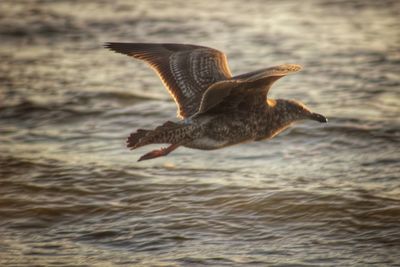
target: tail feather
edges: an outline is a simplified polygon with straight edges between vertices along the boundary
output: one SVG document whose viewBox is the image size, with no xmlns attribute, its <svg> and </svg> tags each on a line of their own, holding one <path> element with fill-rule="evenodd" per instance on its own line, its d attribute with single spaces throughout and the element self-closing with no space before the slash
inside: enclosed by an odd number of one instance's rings
<svg viewBox="0 0 400 267">
<path fill-rule="evenodd" d="M 179 129 L 185 126 L 170 121 L 166 121 L 163 125 L 157 127 L 153 130 L 149 130 L 139 129 L 135 132 L 130 134 L 127 140 L 127 147 L 131 149 L 135 149 L 139 147 L 153 143 L 173 143 L 174 139 L 169 133 L 169 131 Z M 179 139 L 175 141 L 180 141 Z"/>
<path fill-rule="evenodd" d="M 138 129 L 135 133 L 131 133 L 129 137 L 127 139 L 127 147 L 131 149 L 133 149 L 137 148 L 141 146 L 141 139 L 142 141 L 144 137 L 151 132 L 153 132 L 150 130 Z"/>
</svg>

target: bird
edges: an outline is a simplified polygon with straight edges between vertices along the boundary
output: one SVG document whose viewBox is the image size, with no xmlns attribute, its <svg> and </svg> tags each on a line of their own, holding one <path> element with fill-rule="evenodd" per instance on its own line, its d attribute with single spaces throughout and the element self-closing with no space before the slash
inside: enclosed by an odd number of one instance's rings
<svg viewBox="0 0 400 267">
<path fill-rule="evenodd" d="M 148 160 L 165 156 L 180 147 L 203 150 L 214 150 L 237 144 L 270 139 L 289 127 L 294 122 L 308 119 L 323 123 L 327 123 L 327 118 L 320 114 L 312 112 L 307 106 L 297 100 L 273 99 L 267 96 L 272 85 L 279 79 L 289 74 L 300 71 L 302 67 L 296 64 L 284 64 L 262 69 L 239 75 L 233 76 L 229 68 L 226 55 L 217 49 L 199 45 L 170 43 L 131 43 L 109 42 L 104 44 L 105 48 L 146 62 L 157 74 L 177 105 L 178 122 L 169 120 L 153 129 L 139 129 L 129 135 L 126 142 L 128 148 L 132 150 L 151 144 L 167 144 L 168 146 L 147 153 L 140 157 L 138 161 Z"/>
</svg>

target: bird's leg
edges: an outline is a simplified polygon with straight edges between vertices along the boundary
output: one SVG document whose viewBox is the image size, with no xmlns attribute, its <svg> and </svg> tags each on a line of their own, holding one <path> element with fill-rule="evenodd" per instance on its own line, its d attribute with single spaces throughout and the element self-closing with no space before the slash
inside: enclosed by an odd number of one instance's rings
<svg viewBox="0 0 400 267">
<path fill-rule="evenodd" d="M 181 144 L 180 143 L 178 144 L 173 144 L 165 148 L 157 149 L 159 150 L 154 150 L 140 157 L 138 161 L 148 160 L 151 159 L 168 155 L 171 152 L 178 148 Z"/>
</svg>

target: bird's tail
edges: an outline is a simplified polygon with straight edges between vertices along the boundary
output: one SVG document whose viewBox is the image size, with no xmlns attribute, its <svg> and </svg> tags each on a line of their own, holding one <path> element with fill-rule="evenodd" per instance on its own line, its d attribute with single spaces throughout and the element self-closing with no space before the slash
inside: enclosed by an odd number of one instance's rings
<svg viewBox="0 0 400 267">
<path fill-rule="evenodd" d="M 130 134 L 130 135 L 127 139 L 127 147 L 132 150 L 149 144 L 160 144 L 164 143 L 169 144 L 175 144 L 181 142 L 183 136 L 185 125 L 180 124 L 168 121 L 160 126 L 159 126 L 153 130 L 138 129 L 136 132 Z"/>
<path fill-rule="evenodd" d="M 147 135 L 153 131 L 151 130 L 138 129 L 136 132 L 130 134 L 130 135 L 127 139 L 126 143 L 128 148 L 133 149 L 137 148 L 144 145 L 143 142 L 141 142 L 146 136 Z"/>
</svg>

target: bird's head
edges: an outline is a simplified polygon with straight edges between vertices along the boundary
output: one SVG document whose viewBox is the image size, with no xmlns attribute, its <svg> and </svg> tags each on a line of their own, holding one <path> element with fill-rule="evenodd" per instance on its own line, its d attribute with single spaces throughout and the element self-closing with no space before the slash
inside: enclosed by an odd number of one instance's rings
<svg viewBox="0 0 400 267">
<path fill-rule="evenodd" d="M 317 121 L 321 123 L 325 123 L 328 121 L 326 117 L 320 114 L 312 112 L 311 110 L 302 103 L 298 101 L 294 100 L 290 100 L 278 99 L 276 103 L 278 110 L 283 113 L 282 115 L 291 121 L 303 120 L 306 119 L 313 120 Z"/>
</svg>

